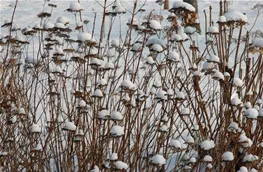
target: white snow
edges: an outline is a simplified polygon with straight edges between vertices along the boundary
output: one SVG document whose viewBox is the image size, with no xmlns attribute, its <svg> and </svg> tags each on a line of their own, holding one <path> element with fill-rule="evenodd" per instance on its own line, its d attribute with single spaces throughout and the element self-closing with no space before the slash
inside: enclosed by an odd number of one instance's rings
<svg viewBox="0 0 263 172">
<path fill-rule="evenodd" d="M 166 160 L 163 156 L 163 155 L 158 154 L 154 156 L 150 159 L 150 161 L 151 163 L 157 165 L 161 166 L 165 164 L 166 164 Z"/>
<path fill-rule="evenodd" d="M 224 75 L 219 71 L 217 70 L 213 72 L 212 77 L 213 79 L 218 80 L 224 80 Z"/>
<path fill-rule="evenodd" d="M 214 34 L 218 34 L 219 33 L 219 29 L 215 26 L 212 26 L 208 28 L 208 33 Z"/>
<path fill-rule="evenodd" d="M 86 107 L 86 102 L 84 100 L 80 100 L 78 104 L 79 105 L 77 106 L 81 108 Z"/>
<path fill-rule="evenodd" d="M 114 163 L 116 168 L 120 170 L 124 170 L 128 169 L 128 164 L 121 161 L 117 161 Z"/>
<path fill-rule="evenodd" d="M 163 51 L 163 47 L 161 45 L 157 44 L 153 44 L 151 47 L 151 50 L 159 53 Z"/>
<path fill-rule="evenodd" d="M 240 167 L 240 169 L 236 172 L 248 172 L 248 171 L 247 167 L 244 166 Z"/>
<path fill-rule="evenodd" d="M 171 60 L 172 61 L 179 62 L 180 61 L 179 56 L 179 55 L 176 51 L 173 51 L 169 52 L 167 59 Z"/>
<path fill-rule="evenodd" d="M 66 130 L 75 131 L 77 127 L 76 126 L 73 122 L 67 121 L 66 122 L 65 120 L 63 129 Z"/>
<path fill-rule="evenodd" d="M 258 110 L 257 110 L 254 108 L 250 108 L 245 111 L 245 116 L 248 118 L 253 119 L 257 119 L 258 115 Z"/>
<path fill-rule="evenodd" d="M 165 124 L 161 125 L 161 127 L 159 129 L 160 132 L 168 132 L 169 127 L 166 125 Z"/>
<path fill-rule="evenodd" d="M 44 24 L 44 29 L 48 29 L 46 30 L 54 28 L 54 24 L 50 22 L 48 22 Z"/>
<path fill-rule="evenodd" d="M 260 108 L 258 112 L 258 116 L 261 117 L 263 117 L 263 108 Z"/>
<path fill-rule="evenodd" d="M 220 16 L 218 21 L 222 23 L 225 23 L 226 21 L 226 17 L 224 16 Z"/>
<path fill-rule="evenodd" d="M 263 47 L 263 38 L 254 38 L 252 41 L 252 46 L 255 47 Z"/>
<path fill-rule="evenodd" d="M 194 27 L 188 26 L 184 28 L 184 32 L 187 34 L 192 34 L 196 32 L 196 28 Z"/>
<path fill-rule="evenodd" d="M 103 94 L 101 90 L 100 89 L 96 89 L 93 94 L 94 97 L 101 97 L 99 98 L 103 97 Z"/>
<path fill-rule="evenodd" d="M 120 136 L 124 135 L 124 127 L 118 125 L 114 125 L 114 127 L 113 125 L 110 131 L 111 135 L 114 136 Z"/>
<path fill-rule="evenodd" d="M 153 56 L 148 56 L 146 59 L 146 63 L 151 65 L 155 64 L 155 62 L 152 57 Z"/>
<path fill-rule="evenodd" d="M 92 37 L 90 33 L 84 32 L 80 32 L 82 33 L 79 33 L 77 37 L 79 41 L 85 42 L 86 41 L 90 41 Z"/>
<path fill-rule="evenodd" d="M 17 113 L 21 115 L 25 115 L 26 113 L 24 108 L 23 107 L 19 107 L 21 108 L 18 108 Z"/>
<path fill-rule="evenodd" d="M 101 109 L 98 113 L 98 118 L 101 119 L 106 119 L 110 114 L 110 112 L 108 110 L 104 109 L 102 111 Z"/>
<path fill-rule="evenodd" d="M 40 133 L 41 131 L 41 127 L 37 124 L 33 123 L 30 127 L 30 132 L 33 133 Z"/>
<path fill-rule="evenodd" d="M 57 23 L 61 23 L 65 25 L 69 23 L 69 19 L 68 18 L 64 16 L 59 16 L 61 17 L 58 17 L 56 21 Z"/>
<path fill-rule="evenodd" d="M 81 5 L 77 2 L 71 2 L 70 6 L 68 7 L 73 11 L 78 11 L 82 10 Z"/>
<path fill-rule="evenodd" d="M 223 153 L 222 158 L 223 161 L 233 161 L 234 160 L 234 156 L 232 152 L 228 151 L 227 151 Z"/>
<path fill-rule="evenodd" d="M 204 162 L 212 162 L 213 160 L 213 158 L 209 155 L 205 155 L 205 157 L 203 159 Z"/>
<path fill-rule="evenodd" d="M 209 150 L 214 148 L 215 146 L 215 145 L 213 140 L 206 140 L 200 143 L 200 147 L 205 150 Z"/>
<path fill-rule="evenodd" d="M 130 81 L 131 80 L 125 79 L 127 80 L 123 80 L 120 86 L 125 89 L 134 90 L 138 89 L 137 88 L 135 84 Z"/>
<path fill-rule="evenodd" d="M 238 21 L 247 22 L 248 18 L 247 20 L 247 16 L 238 11 L 231 11 L 224 14 L 224 15 L 226 19 L 226 21 Z"/>
<path fill-rule="evenodd" d="M 112 161 L 118 160 L 118 156 L 117 153 L 113 153 L 111 154 L 109 159 Z"/>
<path fill-rule="evenodd" d="M 190 115 L 190 109 L 188 108 L 183 108 L 180 113 L 180 115 L 185 116 L 186 115 Z"/>
<path fill-rule="evenodd" d="M 249 155 L 245 155 L 242 160 L 244 162 L 250 162 L 258 160 L 260 158 L 258 156 L 251 154 L 247 154 Z"/>
<path fill-rule="evenodd" d="M 113 120 L 122 120 L 123 118 L 123 116 L 121 112 L 117 111 L 113 111 L 110 115 L 110 118 Z"/>
<path fill-rule="evenodd" d="M 193 144 L 195 142 L 194 138 L 190 135 L 186 138 L 186 143 L 191 144 Z"/>
<path fill-rule="evenodd" d="M 195 8 L 190 4 L 186 3 L 187 2 L 176 1 L 175 3 L 174 1 L 173 8 L 177 9 L 178 8 L 182 8 L 192 12 L 195 12 Z"/>
<path fill-rule="evenodd" d="M 175 148 L 177 149 L 181 149 L 181 142 L 178 140 L 171 138 L 170 145 Z"/>
<path fill-rule="evenodd" d="M 26 63 L 32 64 L 36 64 L 38 61 L 38 59 L 36 57 L 32 56 L 27 56 L 25 60 Z"/>
<path fill-rule="evenodd" d="M 156 30 L 161 30 L 162 28 L 162 27 L 159 21 L 155 20 L 150 20 L 149 23 L 150 28 Z"/>
<path fill-rule="evenodd" d="M 242 101 L 237 97 L 235 97 L 231 99 L 231 104 L 235 106 L 237 106 L 242 105 Z"/>
<path fill-rule="evenodd" d="M 213 54 L 211 54 L 207 60 L 209 62 L 220 63 L 220 61 L 219 57 Z"/>
<path fill-rule="evenodd" d="M 233 85 L 237 87 L 241 87 L 243 85 L 243 81 L 238 77 L 234 77 L 232 83 Z"/>
<path fill-rule="evenodd" d="M 235 132 L 233 133 L 239 132 L 242 130 L 240 129 L 238 124 L 235 122 L 231 122 L 228 127 L 227 130 L 230 132 Z"/>
<path fill-rule="evenodd" d="M 161 89 L 159 89 L 156 93 L 156 98 L 159 99 L 163 100 L 167 100 L 167 95 L 166 91 L 165 91 Z"/>
<path fill-rule="evenodd" d="M 166 45 L 166 43 L 164 42 L 165 41 L 159 38 L 155 35 L 154 35 L 152 36 L 147 40 L 146 45 L 149 46 L 154 44 L 158 44 L 162 46 L 163 47 L 167 46 Z"/>
</svg>

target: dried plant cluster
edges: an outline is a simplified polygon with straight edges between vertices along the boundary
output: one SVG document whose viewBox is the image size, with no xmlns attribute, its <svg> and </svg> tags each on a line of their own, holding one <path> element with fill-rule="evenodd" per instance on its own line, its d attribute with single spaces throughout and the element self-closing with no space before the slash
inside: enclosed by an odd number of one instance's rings
<svg viewBox="0 0 263 172">
<path fill-rule="evenodd" d="M 220 2 L 220 11 L 218 16 L 211 16 L 212 7 L 205 21 L 205 44 L 200 46 L 195 27 L 199 22 L 194 8 L 186 3 L 176 1 L 168 16 L 152 11 L 148 13 L 135 0 L 130 19 L 126 25 L 114 27 L 114 22 L 120 21 L 126 10 L 119 1 L 111 2 L 104 0 L 101 5 L 103 14 L 99 37 L 95 37 L 96 13 L 92 21 L 82 19 L 83 6 L 76 2 L 72 2 L 64 13 L 72 13 L 72 18 L 75 22 L 74 27 L 69 27 L 69 19 L 51 15 L 58 5 L 44 3 L 44 9 L 50 9 L 37 14 L 39 21 L 34 27 L 21 29 L 13 22 L 17 1 L 11 19 L 1 26 L 7 30 L 7 34 L 1 38 L 0 91 L 0 164 L 2 171 L 94 171 L 221 171 L 263 171 L 263 166 L 263 47 L 263 39 L 258 36 L 261 31 L 253 32 L 253 40 L 251 36 L 252 30 L 246 30 L 247 22 L 246 16 L 239 12 L 227 12 L 225 1 Z M 254 9 L 261 13 L 262 5 L 258 4 Z M 113 39 L 112 32 L 119 32 L 119 37 Z M 55 24 L 51 23 L 50 18 L 58 17 Z M 163 1 L 157 1 L 161 6 Z"/>
</svg>

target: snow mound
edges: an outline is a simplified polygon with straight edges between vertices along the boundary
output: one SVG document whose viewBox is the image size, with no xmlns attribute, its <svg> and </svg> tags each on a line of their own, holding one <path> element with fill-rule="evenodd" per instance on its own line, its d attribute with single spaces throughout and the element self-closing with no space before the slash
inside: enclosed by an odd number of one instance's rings
<svg viewBox="0 0 263 172">
<path fill-rule="evenodd" d="M 128 164 L 121 161 L 117 161 L 114 163 L 116 168 L 120 170 L 124 170 L 128 169 Z"/>
<path fill-rule="evenodd" d="M 234 160 L 234 156 L 232 152 L 228 151 L 226 152 L 224 152 L 222 156 L 222 160 L 225 161 L 233 161 Z"/>
<path fill-rule="evenodd" d="M 214 148 L 215 146 L 215 145 L 213 140 L 206 140 L 200 143 L 200 147 L 205 150 L 209 150 Z"/>
<path fill-rule="evenodd" d="M 175 9 L 182 8 L 192 12 L 195 12 L 196 9 L 190 4 L 186 3 L 187 2 L 176 1 L 175 3 L 174 1 L 173 8 Z"/>
<path fill-rule="evenodd" d="M 153 156 L 150 161 L 152 164 L 161 166 L 165 164 L 166 164 L 166 160 L 163 156 L 158 154 L 158 155 Z"/>
<path fill-rule="evenodd" d="M 116 125 L 112 127 L 110 131 L 111 135 L 114 136 L 120 136 L 124 135 L 124 127 L 117 125 Z"/>
<path fill-rule="evenodd" d="M 245 111 L 245 116 L 248 118 L 252 119 L 256 119 L 258 116 L 258 110 L 257 110 L 254 108 L 250 108 Z"/>
<path fill-rule="evenodd" d="M 248 20 L 246 15 L 242 14 L 241 12 L 235 11 L 231 11 L 224 14 L 224 15 L 226 19 L 227 22 L 231 22 L 235 21 L 234 22 L 238 21 L 247 22 L 247 20 Z"/>
</svg>

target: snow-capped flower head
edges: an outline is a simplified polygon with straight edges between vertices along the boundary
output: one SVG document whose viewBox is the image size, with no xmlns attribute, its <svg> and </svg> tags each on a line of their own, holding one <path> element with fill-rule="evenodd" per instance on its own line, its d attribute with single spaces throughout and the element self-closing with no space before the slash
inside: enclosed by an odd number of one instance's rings
<svg viewBox="0 0 263 172">
<path fill-rule="evenodd" d="M 162 46 L 158 44 L 153 44 L 150 48 L 150 50 L 154 52 L 159 53 L 163 52 L 163 50 L 164 50 Z"/>
<path fill-rule="evenodd" d="M 161 166 L 165 164 L 166 164 L 166 160 L 163 156 L 163 155 L 158 154 L 154 156 L 150 159 L 150 162 L 155 165 Z"/>
<path fill-rule="evenodd" d="M 96 89 L 96 91 L 95 89 L 92 96 L 94 97 L 98 97 L 99 98 L 103 97 L 103 93 L 100 89 Z"/>
<path fill-rule="evenodd" d="M 97 81 L 98 86 L 106 86 L 108 83 L 106 79 L 104 78 L 101 79 Z M 106 66 L 106 65 L 105 64 L 105 66 Z"/>
<path fill-rule="evenodd" d="M 129 80 L 125 79 L 127 80 L 123 80 L 120 86 L 122 87 L 120 88 L 131 90 L 136 90 L 137 88 L 137 86 Z"/>
<path fill-rule="evenodd" d="M 227 131 L 230 132 L 237 133 L 235 132 L 239 132 L 242 130 L 238 127 L 240 126 L 235 122 L 231 122 L 227 128 Z"/>
<path fill-rule="evenodd" d="M 215 26 L 210 26 L 208 29 L 207 33 L 212 34 L 218 34 L 219 33 L 219 29 Z"/>
<path fill-rule="evenodd" d="M 215 146 L 214 141 L 212 140 L 206 140 L 200 143 L 200 147 L 204 150 L 209 150 L 214 148 Z"/>
<path fill-rule="evenodd" d="M 116 168 L 116 169 L 121 170 L 127 170 L 129 168 L 128 164 L 121 161 L 116 161 L 114 164 Z"/>
<path fill-rule="evenodd" d="M 258 160 L 260 158 L 258 156 L 251 154 L 247 154 L 249 155 L 245 155 L 242 160 L 244 162 L 250 162 Z"/>
<path fill-rule="evenodd" d="M 149 26 L 151 29 L 158 30 L 162 30 L 162 27 L 159 21 L 155 20 L 150 20 L 149 22 Z"/>
<path fill-rule="evenodd" d="M 48 22 L 44 24 L 44 29 L 46 30 L 50 30 L 54 28 L 54 24 L 50 22 Z"/>
<path fill-rule="evenodd" d="M 189 144 L 194 144 L 195 140 L 194 139 L 190 134 L 186 139 L 186 143 Z"/>
<path fill-rule="evenodd" d="M 107 119 L 110 115 L 110 113 L 107 109 L 103 109 L 99 111 L 98 114 L 98 118 L 101 119 Z"/>
<path fill-rule="evenodd" d="M 208 62 L 219 63 L 220 63 L 220 58 L 217 56 L 213 54 L 211 54 L 207 60 Z"/>
<path fill-rule="evenodd" d="M 77 127 L 76 126 L 73 122 L 67 121 L 65 121 L 64 124 L 63 128 L 64 130 L 75 131 Z"/>
<path fill-rule="evenodd" d="M 155 62 L 152 56 L 148 56 L 145 61 L 147 62 L 145 63 L 151 65 L 155 64 Z"/>
<path fill-rule="evenodd" d="M 176 62 L 180 62 L 179 54 L 175 51 L 171 51 L 171 53 L 170 51 L 167 57 L 168 60 Z"/>
<path fill-rule="evenodd" d="M 33 123 L 30 127 L 29 131 L 31 132 L 29 133 L 40 133 L 41 131 L 41 127 L 37 124 Z"/>
<path fill-rule="evenodd" d="M 175 148 L 177 149 L 181 149 L 182 148 L 181 143 L 179 140 L 171 138 L 170 145 Z"/>
<path fill-rule="evenodd" d="M 124 127 L 117 125 L 115 125 L 111 127 L 110 132 L 113 137 L 119 137 L 123 135 L 124 135 Z"/>
<path fill-rule="evenodd" d="M 218 22 L 221 23 L 225 23 L 226 21 L 226 17 L 224 16 L 219 16 Z"/>
<path fill-rule="evenodd" d="M 240 167 L 240 169 L 236 172 L 248 172 L 248 171 L 247 167 L 244 166 Z"/>
<path fill-rule="evenodd" d="M 195 27 L 188 26 L 184 28 L 184 32 L 187 34 L 191 35 L 195 33 L 197 31 Z"/>
<path fill-rule="evenodd" d="M 156 93 L 156 99 L 167 100 L 167 92 L 161 89 L 159 89 Z"/>
<path fill-rule="evenodd" d="M 238 77 L 234 77 L 232 81 L 232 84 L 237 87 L 241 87 L 243 85 L 243 81 Z"/>
<path fill-rule="evenodd" d="M 76 2 L 71 2 L 69 6 L 69 7 L 68 11 L 73 12 L 78 12 L 82 10 L 80 3 Z"/>
<path fill-rule="evenodd" d="M 109 158 L 112 162 L 113 161 L 118 160 L 118 156 L 117 153 L 112 153 Z"/>
<path fill-rule="evenodd" d="M 247 16 L 240 12 L 236 11 L 231 11 L 224 14 L 224 15 L 226 19 L 227 22 L 244 22 L 246 23 L 248 19 L 247 20 Z"/>
<path fill-rule="evenodd" d="M 223 80 L 225 79 L 223 74 L 218 70 L 214 70 L 216 71 L 213 71 L 212 78 L 216 80 L 220 80 L 218 81 Z"/>
<path fill-rule="evenodd" d="M 232 152 L 228 151 L 227 151 L 223 153 L 222 158 L 223 161 L 233 161 L 234 160 L 234 156 Z"/>
<path fill-rule="evenodd" d="M 257 119 L 258 115 L 258 110 L 257 110 L 254 108 L 250 108 L 246 110 L 245 113 L 246 118 L 253 119 Z"/>
<path fill-rule="evenodd" d="M 180 113 L 181 116 L 185 116 L 190 115 L 190 109 L 188 108 L 183 108 Z"/>
<path fill-rule="evenodd" d="M 83 32 L 79 33 L 77 37 L 79 41 L 85 42 L 86 41 L 91 41 L 92 36 L 91 35 L 91 34 L 86 32 L 82 33 Z"/>
<path fill-rule="evenodd" d="M 151 36 L 148 40 L 147 39 L 146 46 L 150 46 L 154 44 L 158 44 L 162 46 L 162 47 L 166 47 L 166 44 L 164 40 L 159 38 L 155 35 Z"/>
<path fill-rule="evenodd" d="M 111 45 L 112 47 L 116 47 L 120 46 L 120 44 L 119 39 L 115 39 L 117 38 L 113 39 L 112 38 Z"/>
<path fill-rule="evenodd" d="M 69 24 L 69 19 L 68 18 L 64 16 L 59 16 L 61 17 L 58 17 L 56 21 L 57 23 L 61 23 L 65 25 Z"/>
<path fill-rule="evenodd" d="M 212 162 L 213 160 L 213 158 L 209 155 L 205 155 L 205 157 L 203 159 L 204 162 Z"/>
<path fill-rule="evenodd" d="M 113 120 L 122 120 L 123 118 L 123 116 L 121 112 L 117 111 L 113 111 L 110 115 L 110 118 Z"/>
<path fill-rule="evenodd" d="M 183 9 L 191 12 L 195 12 L 197 10 L 190 4 L 185 2 L 179 1 L 175 1 L 173 5 L 173 8 L 171 8 L 176 10 L 177 9 Z"/>
</svg>

